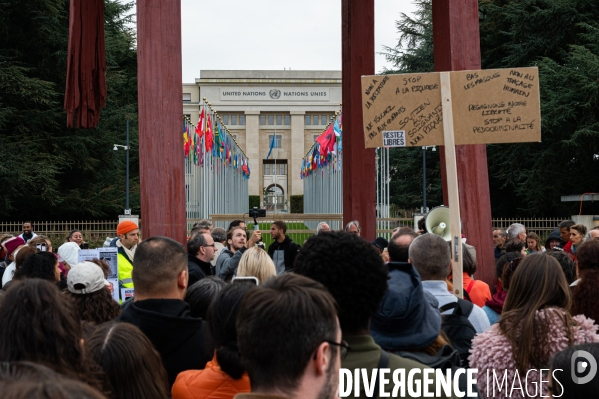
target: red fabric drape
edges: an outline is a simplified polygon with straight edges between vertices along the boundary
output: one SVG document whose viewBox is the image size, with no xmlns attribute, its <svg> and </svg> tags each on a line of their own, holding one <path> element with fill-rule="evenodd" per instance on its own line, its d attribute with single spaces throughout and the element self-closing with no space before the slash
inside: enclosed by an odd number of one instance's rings
<svg viewBox="0 0 599 399">
<path fill-rule="evenodd" d="M 106 107 L 106 62 L 104 28 L 104 0 L 70 0 L 68 55 L 64 108 L 67 113 L 67 127 L 73 127 L 73 122 L 76 112 L 77 116 L 76 127 L 93 128 L 99 124 L 100 107 Z"/>
</svg>

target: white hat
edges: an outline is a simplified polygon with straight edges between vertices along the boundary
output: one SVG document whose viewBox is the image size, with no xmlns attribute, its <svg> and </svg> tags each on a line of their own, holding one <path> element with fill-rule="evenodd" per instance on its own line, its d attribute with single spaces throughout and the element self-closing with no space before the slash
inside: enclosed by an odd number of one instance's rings
<svg viewBox="0 0 599 399">
<path fill-rule="evenodd" d="M 59 257 L 59 262 L 65 262 L 70 265 L 76 265 L 78 262 L 78 253 L 80 249 L 77 243 L 73 242 L 68 242 L 63 244 L 59 247 L 57 252 Z"/>
<path fill-rule="evenodd" d="M 102 268 L 96 264 L 88 261 L 84 261 L 72 267 L 67 276 L 67 283 L 69 291 L 76 294 L 88 294 L 99 290 L 105 287 L 109 283 L 105 280 Z"/>
</svg>

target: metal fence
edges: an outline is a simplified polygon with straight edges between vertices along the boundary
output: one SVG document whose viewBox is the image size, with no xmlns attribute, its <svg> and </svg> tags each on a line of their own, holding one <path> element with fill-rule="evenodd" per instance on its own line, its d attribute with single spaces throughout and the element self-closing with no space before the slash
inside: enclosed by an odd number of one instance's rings
<svg viewBox="0 0 599 399">
<path fill-rule="evenodd" d="M 526 227 L 527 233 L 534 232 L 543 240 L 548 236 L 551 231 L 557 228 L 562 221 L 570 219 L 570 217 L 566 217 L 564 218 L 513 218 L 504 218 L 492 219 L 493 228 L 506 229 L 513 223 L 518 223 L 522 224 Z"/>
<path fill-rule="evenodd" d="M 62 242 L 72 230 L 81 230 L 85 241 L 92 241 L 103 240 L 107 237 L 115 237 L 118 220 L 101 220 L 99 221 L 32 221 L 33 230 L 36 234 L 47 236 L 55 243 Z M 22 233 L 22 226 L 23 222 L 5 222 L 0 224 L 0 233 L 7 234 L 17 235 Z"/>
</svg>

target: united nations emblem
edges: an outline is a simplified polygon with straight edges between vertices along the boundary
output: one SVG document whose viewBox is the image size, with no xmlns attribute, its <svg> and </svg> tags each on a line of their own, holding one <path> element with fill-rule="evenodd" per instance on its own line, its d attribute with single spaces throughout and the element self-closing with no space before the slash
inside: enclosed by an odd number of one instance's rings
<svg viewBox="0 0 599 399">
<path fill-rule="evenodd" d="M 270 90 L 269 94 L 272 100 L 273 99 L 279 99 L 281 94 L 281 91 L 277 89 L 273 89 L 271 90 Z"/>
</svg>

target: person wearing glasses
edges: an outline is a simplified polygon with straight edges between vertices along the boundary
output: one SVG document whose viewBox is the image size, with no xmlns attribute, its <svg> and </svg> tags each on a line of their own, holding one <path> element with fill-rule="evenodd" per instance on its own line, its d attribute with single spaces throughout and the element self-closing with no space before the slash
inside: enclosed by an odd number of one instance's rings
<svg viewBox="0 0 599 399">
<path fill-rule="evenodd" d="M 235 399 L 281 398 L 296 399 L 336 399 L 339 386 L 339 371 L 342 358 L 346 356 L 349 346 L 342 339 L 335 301 L 322 284 L 297 274 L 284 274 L 268 280 L 263 284 L 247 292 L 242 302 L 237 319 L 237 342 L 242 363 L 248 373 L 251 383 L 251 392 L 236 394 Z"/>
<path fill-rule="evenodd" d="M 214 259 L 216 250 L 214 240 L 210 233 L 195 233 L 187 242 L 189 279 L 188 284 L 190 286 L 196 282 L 207 276 L 212 275 L 211 266 L 211 261 Z"/>
</svg>

